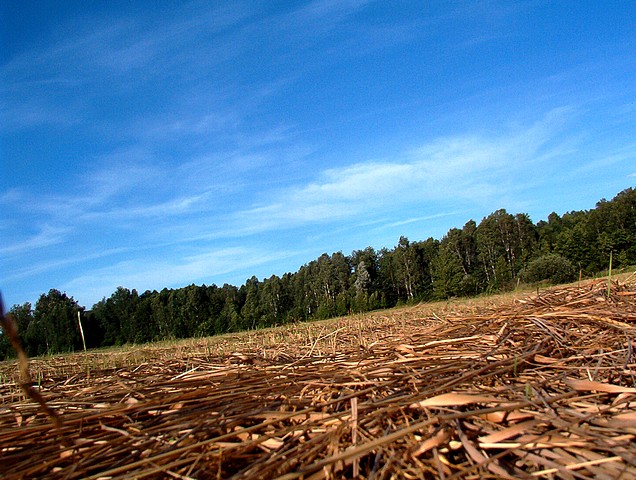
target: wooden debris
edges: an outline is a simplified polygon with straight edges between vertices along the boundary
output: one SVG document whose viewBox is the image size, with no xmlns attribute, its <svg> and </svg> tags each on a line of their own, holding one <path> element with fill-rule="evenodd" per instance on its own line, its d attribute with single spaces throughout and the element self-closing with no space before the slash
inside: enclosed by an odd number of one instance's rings
<svg viewBox="0 0 636 480">
<path fill-rule="evenodd" d="M 636 359 L 632 351 L 636 327 L 636 285 L 595 281 L 583 285 L 546 290 L 539 295 L 487 308 L 448 302 L 442 311 L 423 306 L 324 323 L 242 335 L 230 345 L 226 337 L 191 347 L 164 346 L 111 368 L 88 368 L 85 362 L 92 352 L 31 362 L 42 378 L 39 389 L 64 422 L 58 429 L 20 393 L 17 382 L 5 381 L 0 388 L 0 478 L 96 479 L 100 478 L 279 479 L 314 478 L 636 478 Z M 0 365 L 2 379 L 18 378 L 14 364 Z M 301 341 L 300 330 L 312 333 Z"/>
</svg>

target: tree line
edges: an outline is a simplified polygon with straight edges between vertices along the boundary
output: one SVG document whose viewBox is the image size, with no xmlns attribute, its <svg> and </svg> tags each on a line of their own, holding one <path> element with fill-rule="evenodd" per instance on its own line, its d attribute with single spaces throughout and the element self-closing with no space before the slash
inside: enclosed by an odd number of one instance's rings
<svg viewBox="0 0 636 480">
<path fill-rule="evenodd" d="M 104 298 L 88 310 L 66 294 L 54 289 L 40 296 L 33 309 L 30 303 L 14 306 L 9 310 L 17 322 L 20 338 L 30 356 L 77 350 L 83 346 L 78 323 L 79 315 L 89 348 L 227 333 L 393 307 L 400 304 L 443 299 L 507 290 L 522 282 L 532 283 L 544 280 L 558 284 L 607 269 L 611 256 L 614 267 L 636 265 L 636 189 L 628 188 L 609 201 L 603 199 L 591 210 L 549 215 L 547 220 L 534 224 L 526 213 L 512 214 L 500 209 L 483 218 L 479 224 L 470 219 L 462 228 L 453 228 L 440 240 L 432 238 L 416 242 L 402 236 L 394 248 L 354 250 L 349 256 L 340 252 L 325 254 L 301 267 L 297 272 L 262 279 L 252 277 L 241 286 L 192 285 L 181 288 L 139 292 L 120 287 L 108 298 Z M 0 335 L 0 359 L 13 355 L 6 338 Z"/>
</svg>

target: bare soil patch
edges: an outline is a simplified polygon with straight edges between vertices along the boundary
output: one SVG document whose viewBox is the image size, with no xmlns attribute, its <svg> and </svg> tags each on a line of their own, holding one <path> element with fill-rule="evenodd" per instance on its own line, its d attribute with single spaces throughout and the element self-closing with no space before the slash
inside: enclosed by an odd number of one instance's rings
<svg viewBox="0 0 636 480">
<path fill-rule="evenodd" d="M 0 478 L 135 478 L 258 479 L 281 478 L 636 478 L 636 356 L 633 342 L 636 331 L 636 284 L 628 280 L 624 283 L 597 281 L 546 290 L 537 295 L 521 295 L 420 306 L 353 317 L 209 339 L 55 357 L 30 362 L 37 387 L 64 423 L 56 428 L 36 405 L 26 400 L 14 380 L 18 370 L 13 363 L 0 364 Z"/>
</svg>

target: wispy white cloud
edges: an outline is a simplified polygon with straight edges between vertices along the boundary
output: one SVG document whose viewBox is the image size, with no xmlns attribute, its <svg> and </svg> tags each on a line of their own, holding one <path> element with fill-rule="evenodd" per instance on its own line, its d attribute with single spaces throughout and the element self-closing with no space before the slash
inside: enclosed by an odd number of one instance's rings
<svg viewBox="0 0 636 480">
<path fill-rule="evenodd" d="M 97 302 L 105 292 L 112 292 L 119 286 L 134 288 L 141 292 L 158 288 L 183 286 L 194 282 L 211 283 L 220 277 L 235 272 L 248 271 L 254 267 L 291 256 L 294 252 L 268 252 L 260 248 L 228 247 L 226 248 L 212 249 L 207 252 L 190 255 L 175 256 L 161 260 L 154 258 L 150 262 L 142 258 L 132 260 L 122 261 L 110 266 L 92 270 L 90 273 L 73 278 L 62 286 L 64 290 L 74 292 L 75 297 L 86 301 Z"/>
<path fill-rule="evenodd" d="M 631 143 L 633 144 L 624 145 L 616 151 L 607 153 L 600 155 L 595 155 L 593 159 L 586 161 L 576 169 L 577 173 L 601 172 L 609 170 L 619 164 L 628 165 L 636 163 L 636 143 Z"/>
<path fill-rule="evenodd" d="M 310 21 L 319 21 L 324 25 L 325 20 L 329 23 L 336 23 L 358 11 L 363 7 L 370 3 L 369 0 L 349 0 L 345 1 L 337 0 L 315 0 L 293 12 L 290 16 L 294 16 L 304 23 Z"/>
<path fill-rule="evenodd" d="M 111 198 L 138 188 L 143 188 L 147 185 L 159 183 L 165 179 L 166 174 L 148 151 L 136 148 L 117 151 L 105 156 L 99 157 L 96 161 L 97 167 L 77 174 L 77 182 L 82 190 L 90 192 L 91 203 L 101 203 Z"/>
<path fill-rule="evenodd" d="M 238 6 L 207 7 L 194 16 L 185 6 L 164 19 L 159 16 L 147 19 L 122 17 L 68 17 L 60 28 L 51 35 L 55 40 L 45 49 L 21 51 L 0 67 L 0 94 L 3 99 L 1 113 L 5 129 L 17 129 L 42 125 L 70 126 L 84 120 L 88 111 L 94 111 L 95 100 L 134 93 L 138 87 L 149 91 L 179 82 L 182 91 L 189 85 L 199 85 L 198 80 L 220 63 L 235 58 L 249 43 L 236 41 L 227 29 L 238 25 L 252 14 L 246 6 Z M 208 118 L 208 125 L 194 125 L 199 129 L 212 127 L 216 119 Z M 212 35 L 216 36 L 216 42 L 203 41 Z"/>
<path fill-rule="evenodd" d="M 205 157 L 190 160 L 177 167 L 165 165 L 144 149 L 123 150 L 99 159 L 96 167 L 78 177 L 77 186 L 66 193 L 53 196 L 8 192 L 2 197 L 27 209 L 42 232 L 23 242 L 6 247 L 1 252 L 23 253 L 68 241 L 83 230 L 105 229 L 111 236 L 120 231 L 127 231 L 126 239 L 111 248 L 131 248 L 134 243 L 176 245 L 212 239 L 233 238 L 292 229 L 307 225 L 334 224 L 354 218 L 358 221 L 373 221 L 379 217 L 392 216 L 406 207 L 449 199 L 464 204 L 491 202 L 493 198 L 502 198 L 512 186 L 511 175 L 516 177 L 514 188 L 524 188 L 513 172 L 520 173 L 529 168 L 535 169 L 560 151 L 561 142 L 554 142 L 555 134 L 572 113 L 568 108 L 550 112 L 534 125 L 513 127 L 506 133 L 456 136 L 437 139 L 419 147 L 404 150 L 391 159 L 375 159 L 323 170 L 313 180 L 282 187 L 271 181 L 261 183 L 258 172 L 286 155 L 284 151 L 303 152 L 285 143 L 249 154 L 229 155 L 226 167 L 216 159 L 210 162 Z M 396 221 L 395 226 L 428 218 L 410 216 Z M 231 204 L 224 201 L 229 194 L 234 199 Z M 133 225 L 136 233 L 129 237 Z"/>
<path fill-rule="evenodd" d="M 66 235 L 70 230 L 67 228 L 45 224 L 40 227 L 38 232 L 27 237 L 14 241 L 11 243 L 0 246 L 0 256 L 4 256 L 21 254 L 33 250 L 37 250 L 64 242 Z"/>
<path fill-rule="evenodd" d="M 14 129 L 18 130 L 46 125 L 53 126 L 69 127 L 78 123 L 80 119 L 69 109 L 61 110 L 56 106 L 48 105 L 47 102 L 30 100 L 20 104 L 8 105 L 5 101 L 0 109 L 0 118 L 3 118 L 4 129 Z"/>
<path fill-rule="evenodd" d="M 452 212 L 446 212 L 423 216 L 409 218 L 400 221 L 387 223 L 381 226 L 381 228 L 393 228 L 414 223 L 418 223 L 449 216 L 455 215 L 459 212 L 454 211 Z"/>
<path fill-rule="evenodd" d="M 547 114 L 543 119 L 527 127 L 518 126 L 507 133 L 488 136 L 484 134 L 441 138 L 401 154 L 394 159 L 368 161 L 323 171 L 316 181 L 271 193 L 273 200 L 236 213 L 237 231 L 255 232 L 296 227 L 308 223 L 332 222 L 360 215 L 373 216 L 380 212 L 393 211 L 408 204 L 445 200 L 450 197 L 467 203 L 489 201 L 494 197 L 505 195 L 511 176 L 515 176 L 515 189 L 523 185 L 513 173 L 536 168 L 561 151 L 561 142 L 553 142 L 571 113 L 569 109 L 558 109 Z"/>
<path fill-rule="evenodd" d="M 215 112 L 206 111 L 200 114 L 194 114 L 186 112 L 170 115 L 166 121 L 166 115 L 161 115 L 160 119 L 155 120 L 144 118 L 140 124 L 134 128 L 136 134 L 149 139 L 155 140 L 169 138 L 185 138 L 203 135 L 226 135 L 237 130 L 240 122 L 239 117 L 236 113 L 219 111 Z"/>
<path fill-rule="evenodd" d="M 4 281 L 12 281 L 31 277 L 49 272 L 54 272 L 69 266 L 83 264 L 95 260 L 114 256 L 125 253 L 129 253 L 135 249 L 129 248 L 114 248 L 101 250 L 84 255 L 70 254 L 58 259 L 45 259 L 37 262 L 33 262 L 13 269 L 11 273 L 4 277 Z"/>
</svg>

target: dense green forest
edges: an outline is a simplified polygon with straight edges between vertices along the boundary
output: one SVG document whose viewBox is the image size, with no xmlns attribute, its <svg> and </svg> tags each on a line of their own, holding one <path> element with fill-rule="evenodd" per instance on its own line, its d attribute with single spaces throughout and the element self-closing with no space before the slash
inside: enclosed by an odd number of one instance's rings
<svg viewBox="0 0 636 480">
<path fill-rule="evenodd" d="M 467 296 L 513 288 L 520 282 L 530 283 L 545 280 L 555 283 L 576 279 L 579 275 L 588 276 L 607 268 L 611 253 L 614 267 L 636 265 L 636 189 L 628 188 L 609 201 L 601 199 L 593 210 L 567 212 L 562 217 L 553 212 L 546 220 L 534 224 L 527 214 L 510 214 L 502 209 L 487 216 L 478 224 L 471 219 L 461 228 L 453 228 L 440 240 L 431 238 L 421 241 L 410 241 L 402 236 L 395 248 L 376 251 L 370 247 L 352 252 L 348 257 L 340 252 L 325 254 L 303 266 L 296 272 L 260 280 L 253 276 L 240 287 L 229 285 L 195 286 L 140 293 L 122 287 L 87 310 L 66 294 L 54 289 L 40 296 L 34 308 L 28 303 L 13 306 L 10 311 L 17 322 L 20 337 L 29 356 L 82 349 L 82 343 L 77 321 L 79 312 L 88 348 L 198 336 L 206 336 L 314 319 L 319 319 L 395 306 L 399 304 Z M 0 336 L 0 358 L 7 358 L 13 354 L 4 336 Z"/>
</svg>

